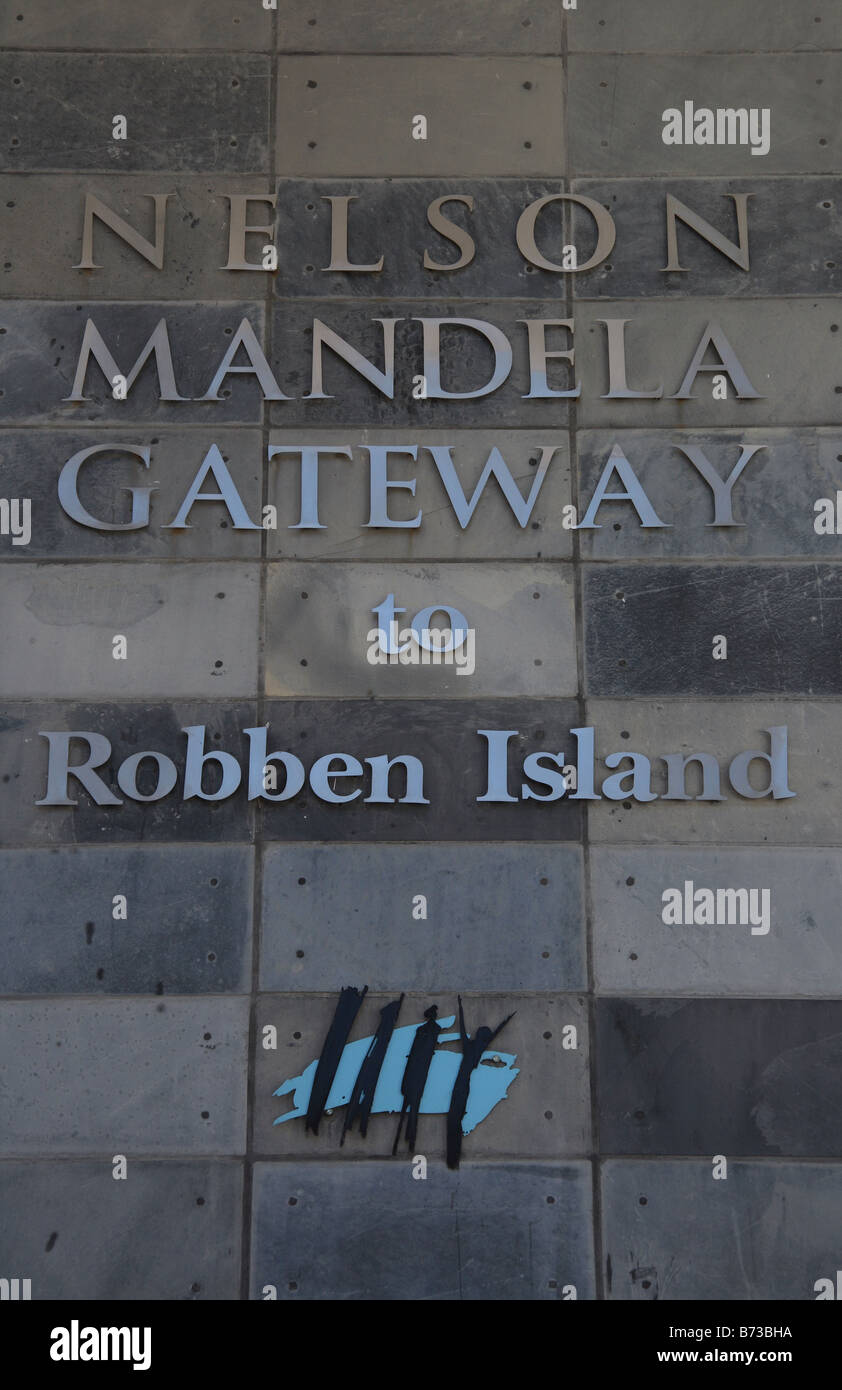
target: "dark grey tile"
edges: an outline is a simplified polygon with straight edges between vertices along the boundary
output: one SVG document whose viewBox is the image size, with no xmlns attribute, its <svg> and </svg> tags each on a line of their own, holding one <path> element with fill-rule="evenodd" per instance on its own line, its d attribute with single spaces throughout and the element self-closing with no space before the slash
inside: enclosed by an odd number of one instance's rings
<svg viewBox="0 0 842 1390">
<path fill-rule="evenodd" d="M 477 730 L 518 730 L 509 743 L 511 795 L 520 796 L 523 755 L 534 750 L 573 750 L 576 744 L 568 729 L 576 726 L 576 705 L 573 701 L 520 699 L 514 708 L 506 699 L 473 701 L 423 700 L 376 701 L 318 700 L 266 701 L 265 716 L 270 725 L 270 749 L 292 750 L 308 771 L 317 759 L 332 753 L 347 753 L 361 761 L 368 757 L 407 755 L 417 757 L 423 765 L 423 793 L 430 805 L 400 803 L 405 793 L 405 772 L 398 766 L 389 778 L 393 804 L 366 804 L 372 770 L 367 766 L 361 783 L 356 779 L 338 785 L 345 795 L 361 786 L 364 795 L 344 805 L 332 805 L 313 794 L 308 785 L 295 799 L 266 807 L 262 831 L 269 840 L 504 840 L 563 839 L 577 840 L 581 825 L 580 806 L 563 798 L 547 803 L 533 800 L 479 802 L 486 793 L 489 740 Z"/>
<path fill-rule="evenodd" d="M 268 156 L 270 62 L 266 56 L 240 54 L 231 56 L 114 55 L 10 52 L 0 56 L 0 82 L 7 94 L 8 134 L 3 142 L 2 167 L 10 171 L 72 170 L 198 172 L 265 172 Z M 113 139 L 113 118 L 118 114 L 126 117 L 126 139 Z"/>
<path fill-rule="evenodd" d="M 222 424 L 260 422 L 263 395 L 254 376 L 229 376 L 220 387 L 220 400 L 202 403 L 195 399 L 207 393 L 242 320 L 246 317 L 260 342 L 263 334 L 263 307 L 245 302 L 224 305 L 170 303 L 94 304 L 25 301 L 0 303 L 0 326 L 5 330 L 0 348 L 0 373 L 4 381 L 3 413 L 6 425 L 72 423 L 78 428 L 93 422 L 111 422 L 123 428 L 167 424 Z M 116 399 L 92 353 L 81 389 L 84 400 L 71 401 L 87 322 L 92 322 L 123 375 L 127 377 L 162 318 L 166 323 L 176 390 L 183 400 L 163 402 L 153 354 L 123 399 Z"/>
<path fill-rule="evenodd" d="M 256 708 L 246 704 L 220 705 L 207 701 L 198 703 L 152 704 L 7 703 L 0 726 L 0 837 L 6 845 L 89 843 L 135 844 L 139 841 L 238 841 L 250 839 L 253 815 L 244 784 L 229 798 L 210 802 L 197 797 L 182 800 L 184 759 L 186 745 L 185 726 L 206 725 L 205 751 L 224 750 L 244 761 L 242 729 L 256 725 Z M 96 804 L 76 778 L 69 779 L 69 796 L 79 804 L 69 807 L 35 805 L 46 796 L 49 746 L 41 731 L 73 731 L 103 734 L 111 743 L 112 755 L 96 774 L 122 802 L 120 806 Z M 179 774 L 175 789 L 157 801 L 136 802 L 121 791 L 116 780 L 119 767 L 128 758 L 149 749 L 174 760 Z M 158 785 L 155 764 L 148 760 L 140 769 L 136 786 L 143 795 L 151 795 Z M 219 784 L 218 768 L 211 763 L 205 774 L 205 791 L 212 792 Z M 86 761 L 89 743 L 79 741 L 71 747 L 71 760 Z"/>
<path fill-rule="evenodd" d="M 3 961 L 0 993 L 7 994 L 174 994 L 248 992 L 250 977 L 253 851 L 242 846 L 146 846 L 122 849 L 4 850 L 0 855 L 0 900 L 6 904 L 0 931 Z"/>
<path fill-rule="evenodd" d="M 603 1152 L 617 1154 L 704 1154 L 836 1157 L 842 1154 L 842 1122 L 835 1100 L 842 1034 L 842 1003 L 816 1000 L 631 1000 L 602 998 L 596 1004 L 600 1135 Z"/>
<path fill-rule="evenodd" d="M 176 430 L 134 431 L 109 427 L 107 432 L 89 428 L 73 433 L 34 429 L 0 431 L 0 496 L 31 501 L 31 538 L 27 546 L 14 544 L 12 537 L 0 536 L 0 554 L 4 559 L 33 558 L 98 559 L 254 559 L 260 555 L 261 530 L 235 529 L 233 516 L 223 502 L 196 502 L 189 512 L 189 528 L 165 529 L 175 520 L 208 453 L 212 441 L 217 445 L 250 520 L 260 525 L 262 451 L 260 431 L 220 429 L 205 432 Z M 138 530 L 103 531 L 69 517 L 58 497 L 58 482 L 64 466 L 80 451 L 103 448 L 80 466 L 77 489 L 78 499 L 93 521 L 129 525 L 133 509 L 128 489 L 148 487 L 148 523 Z M 150 468 L 145 468 L 142 458 L 125 452 L 124 445 L 149 449 Z M 215 491 L 211 478 L 201 488 Z"/>
<path fill-rule="evenodd" d="M 839 693 L 842 632 L 842 572 L 832 565 L 735 566 L 685 565 L 586 567 L 585 578 L 587 689 L 595 695 L 743 695 L 756 694 L 831 695 Z M 714 637 L 725 637 L 727 648 L 714 644 Z M 725 658 L 714 659 L 713 651 L 727 650 Z"/>
<path fill-rule="evenodd" d="M 242 1173 L 239 1163 L 218 1161 L 148 1161 L 128 1156 L 126 1180 L 114 1180 L 110 1158 L 97 1161 L 0 1161 L 0 1193 L 5 1214 L 0 1239 L 0 1264 L 7 1270 L 26 1270 L 31 1282 L 31 1300 L 157 1300 L 180 1301 L 233 1300 L 238 1298 Z"/>
<path fill-rule="evenodd" d="M 252 1298 L 261 1299 L 268 1284 L 274 1285 L 278 1299 L 359 1300 L 429 1299 L 440 1301 L 479 1299 L 496 1301 L 561 1299 L 572 1284 L 579 1298 L 593 1298 L 594 1288 L 590 1223 L 591 1201 L 589 1164 L 464 1165 L 457 1174 L 432 1164 L 425 1181 L 412 1181 L 408 1161 L 394 1166 L 370 1163 L 337 1164 L 309 1163 L 256 1166 L 252 1246 Z"/>
</svg>

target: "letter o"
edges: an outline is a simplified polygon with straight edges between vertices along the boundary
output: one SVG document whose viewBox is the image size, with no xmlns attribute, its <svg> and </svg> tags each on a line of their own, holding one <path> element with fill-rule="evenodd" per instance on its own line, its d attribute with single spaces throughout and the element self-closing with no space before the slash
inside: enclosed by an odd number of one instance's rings
<svg viewBox="0 0 842 1390">
<path fill-rule="evenodd" d="M 177 780 L 177 770 L 173 761 L 166 756 L 155 751 L 146 750 L 131 756 L 122 763 L 117 774 L 118 785 L 129 798 L 141 802 L 151 802 L 164 798 L 174 787 Z M 146 758 L 154 759 L 158 768 L 158 779 L 154 793 L 144 796 L 137 791 L 137 775 L 140 763 Z"/>
<path fill-rule="evenodd" d="M 572 273 L 545 258 L 538 249 L 535 240 L 535 227 L 538 215 L 547 204 L 557 201 L 569 201 L 585 207 L 593 216 L 597 229 L 597 243 L 591 259 L 575 268 L 579 272 L 588 271 L 605 260 L 613 248 L 616 238 L 616 227 L 610 213 L 602 204 L 583 195 L 563 193 L 544 197 L 533 202 L 524 211 L 517 222 L 516 237 L 517 245 L 525 259 L 541 269 L 563 273 Z"/>
<path fill-rule="evenodd" d="M 430 651 L 449 652 L 463 645 L 466 639 L 468 628 L 468 620 L 459 610 L 445 605 L 432 605 L 419 611 L 412 620 L 411 629 L 419 645 Z M 424 632 L 430 630 L 431 619 L 437 613 L 446 614 L 450 622 L 450 632 L 445 646 L 432 641 L 432 636 L 425 641 Z"/>
</svg>

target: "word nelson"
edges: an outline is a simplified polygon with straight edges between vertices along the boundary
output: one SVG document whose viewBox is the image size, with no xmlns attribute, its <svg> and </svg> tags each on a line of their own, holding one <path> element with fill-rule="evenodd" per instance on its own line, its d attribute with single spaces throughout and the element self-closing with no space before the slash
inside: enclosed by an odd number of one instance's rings
<svg viewBox="0 0 842 1390">
<path fill-rule="evenodd" d="M 594 727 L 569 729 L 576 743 L 577 757 L 565 751 L 516 752 L 509 746 L 520 737 L 519 730 L 479 729 L 475 733 L 486 742 L 483 776 L 486 789 L 474 799 L 482 803 L 554 802 L 568 795 L 570 800 L 725 801 L 724 782 L 717 759 L 710 752 L 668 753 L 653 756 L 665 768 L 653 770 L 653 759 L 641 752 L 626 750 L 606 754 L 602 761 L 611 772 L 598 786 Z M 363 804 L 431 804 L 424 794 L 424 765 L 417 755 L 380 753 L 361 759 L 346 752 L 331 752 L 314 760 L 308 772 L 300 758 L 288 751 L 269 751 L 268 726 L 243 729 L 248 748 L 245 776 L 249 800 L 289 802 L 308 784 L 318 800 L 338 805 L 355 801 L 367 791 Z M 244 769 L 233 753 L 215 748 L 206 751 L 206 725 L 183 727 L 187 742 L 182 769 L 167 753 L 154 750 L 135 751 L 116 767 L 116 784 L 126 799 L 143 803 L 162 800 L 180 784 L 181 798 L 217 802 L 232 796 L 244 781 Z M 111 741 L 102 733 L 90 731 L 38 731 L 49 743 L 47 789 L 38 806 L 72 807 L 78 804 L 69 794 L 71 779 L 79 783 L 98 806 L 119 806 L 124 803 L 96 769 L 106 768 L 113 778 Z M 731 759 L 726 773 L 731 787 L 740 797 L 782 799 L 796 795 L 788 786 L 787 726 L 768 727 L 769 750 L 742 751 Z M 87 744 L 85 761 L 70 761 L 74 740 Z M 688 772 L 701 779 L 701 790 L 694 797 L 688 789 Z M 445 781 L 449 764 L 438 770 L 444 786 L 442 795 L 452 798 L 453 790 Z M 752 764 L 762 764 L 761 772 L 750 775 Z M 284 784 L 278 787 L 278 768 L 283 772 Z M 767 785 L 756 786 L 760 774 Z"/>
</svg>

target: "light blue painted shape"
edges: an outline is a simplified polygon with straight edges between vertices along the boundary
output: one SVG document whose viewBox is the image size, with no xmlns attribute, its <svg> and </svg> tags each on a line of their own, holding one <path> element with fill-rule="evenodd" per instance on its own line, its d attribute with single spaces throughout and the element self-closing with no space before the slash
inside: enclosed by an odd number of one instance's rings
<svg viewBox="0 0 842 1390">
<path fill-rule="evenodd" d="M 469 1134 L 508 1093 L 509 1087 L 520 1071 L 514 1066 L 516 1055 L 496 1050 L 483 1052 L 479 1065 L 472 1074 L 466 1111 L 462 1124 L 463 1135 Z M 371 1112 L 400 1112 L 403 1102 L 400 1086 L 408 1057 L 419 1024 L 399 1027 L 393 1032 L 379 1076 Z M 443 1050 L 434 1053 L 420 1107 L 421 1113 L 447 1113 L 462 1053 Z M 325 1106 L 325 1110 L 333 1110 L 349 1102 L 358 1073 L 373 1040 L 371 1036 L 347 1044 L 344 1049 Z M 275 1125 L 306 1115 L 318 1062 L 316 1058 L 299 1075 L 286 1080 L 273 1094 L 278 1097 L 292 1094 L 294 1108 L 274 1120 Z M 438 1042 L 459 1041 L 459 1034 L 442 1032 Z M 455 1014 L 438 1020 L 443 1029 L 455 1023 Z"/>
</svg>

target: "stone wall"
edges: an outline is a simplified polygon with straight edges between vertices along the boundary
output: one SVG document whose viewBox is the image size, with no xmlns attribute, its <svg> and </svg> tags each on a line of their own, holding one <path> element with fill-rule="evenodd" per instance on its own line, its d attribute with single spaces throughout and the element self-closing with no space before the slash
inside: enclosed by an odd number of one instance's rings
<svg viewBox="0 0 842 1390">
<path fill-rule="evenodd" d="M 817 532 L 814 502 L 842 489 L 840 0 L 577 0 L 342 1 L 180 0 L 14 0 L 0 15 L 3 157 L 0 178 L 0 495 L 31 500 L 31 539 L 0 534 L 0 901 L 0 1053 L 11 1059 L 0 1097 L 1 1276 L 31 1278 L 36 1299 L 809 1299 L 839 1265 L 842 1135 L 838 1104 L 842 979 L 838 538 Z M 416 1149 L 390 1157 L 396 1117 L 379 1113 L 341 1146 L 342 1108 L 309 1134 L 272 1092 L 318 1057 L 342 986 L 370 987 L 351 1037 L 371 1035 L 381 1006 L 405 991 L 400 1024 L 418 1024 L 430 1002 L 449 1018 L 462 994 L 469 1031 L 516 1013 L 496 1044 L 518 1060 L 510 1092 L 464 1140 L 459 1171 L 445 1167 L 445 1117 L 422 1114 Z M 309 785 L 287 802 L 235 793 L 159 796 L 148 760 L 126 795 L 117 769 L 151 749 L 184 766 L 184 728 L 204 726 L 204 750 L 247 759 L 244 731 L 269 724 L 269 749 L 293 752 L 306 770 L 329 753 L 420 759 L 425 801 L 366 803 L 368 781 L 328 782 L 354 801 L 331 803 Z M 591 726 L 598 758 L 633 750 L 653 760 L 652 799 L 521 799 L 523 757 L 545 749 L 575 765 L 573 729 Z M 388 593 L 407 614 L 449 603 L 476 629 L 476 668 L 368 665 L 365 636 Z M 662 142 L 662 111 L 683 105 L 770 110 L 770 150 Z M 98 771 L 120 804 L 103 805 L 71 778 L 68 806 L 47 804 L 47 730 L 101 733 L 111 746 Z M 685 885 L 770 890 L 771 924 L 663 922 L 662 895 Z M 418 396 L 413 379 L 428 373 L 419 318 L 493 323 L 512 344 L 512 375 L 493 393 L 470 397 L 494 367 L 490 345 L 471 327 L 442 329 L 442 387 L 463 399 Z M 124 375 L 165 318 L 179 399 L 164 400 L 150 359 L 121 398 L 96 362 L 77 380 L 85 323 L 93 322 Z M 529 204 L 564 191 L 608 208 L 617 230 L 611 255 L 577 275 L 541 267 L 575 244 L 582 262 L 597 240 L 587 203 L 552 203 L 541 215 L 532 262 L 517 247 L 516 223 Z M 789 797 L 736 793 L 727 766 L 787 727 Z M 92 268 L 82 268 L 85 197 L 92 195 L 151 246 L 157 195 L 167 194 L 163 267 L 95 219 Z M 602 502 L 594 528 L 577 529 L 618 445 L 657 517 L 653 526 L 630 499 Z M 685 800 L 664 800 L 664 753 L 715 759 L 724 799 L 704 801 L 695 766 Z M 212 378 L 246 318 L 281 390 L 269 400 L 253 372 Z M 548 454 L 545 479 L 521 519 L 492 478 L 468 522 L 459 521 L 494 447 L 527 498 Z M 247 261 L 275 240 L 278 268 L 229 269 L 229 199 L 249 193 Z M 173 526 L 212 444 L 240 503 L 198 500 L 185 527 Z M 484 802 L 487 747 L 478 730 L 510 730 L 510 801 Z M 370 375 L 327 346 L 321 393 L 310 375 L 314 319 L 357 349 Z M 720 337 L 687 392 L 680 387 L 712 321 L 732 350 L 724 393 L 712 381 Z M 349 259 L 381 270 L 331 271 L 331 209 L 348 196 Z M 443 213 L 477 243 L 471 264 L 451 270 L 460 248 L 429 226 L 427 206 L 449 194 Z M 530 381 L 526 319 L 572 322 L 546 329 L 548 394 Z M 732 494 L 734 525 L 723 525 L 697 454 L 723 479 L 751 452 Z M 627 395 L 609 366 L 607 319 L 626 320 Z M 681 271 L 666 270 L 668 196 L 705 222 L 676 224 Z M 296 453 L 320 446 L 317 530 Z M 80 467 L 75 517 L 59 497 L 68 459 L 100 446 Z M 373 381 L 387 369 L 384 320 L 397 319 L 393 396 Z M 736 260 L 739 195 L 747 194 L 749 269 Z M 462 500 L 434 460 L 449 445 Z"/>
</svg>

